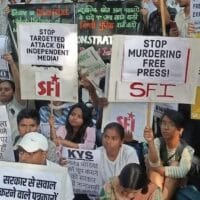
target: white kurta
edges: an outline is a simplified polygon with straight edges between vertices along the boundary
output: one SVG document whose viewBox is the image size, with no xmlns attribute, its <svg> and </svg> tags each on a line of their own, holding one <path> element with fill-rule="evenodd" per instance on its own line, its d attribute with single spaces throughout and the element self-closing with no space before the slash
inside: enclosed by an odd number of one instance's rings
<svg viewBox="0 0 200 200">
<path fill-rule="evenodd" d="M 130 163 L 138 163 L 139 165 L 139 160 L 135 149 L 134 148 L 127 145 L 123 144 L 116 159 L 117 160 L 111 161 L 107 156 L 106 151 L 104 147 L 103 146 L 98 148 L 99 149 L 101 153 L 100 158 L 101 158 L 100 167 L 100 173 L 102 181 L 102 185 L 109 180 L 109 178 L 113 177 L 114 176 L 118 176 L 120 173 L 123 167 Z"/>
</svg>

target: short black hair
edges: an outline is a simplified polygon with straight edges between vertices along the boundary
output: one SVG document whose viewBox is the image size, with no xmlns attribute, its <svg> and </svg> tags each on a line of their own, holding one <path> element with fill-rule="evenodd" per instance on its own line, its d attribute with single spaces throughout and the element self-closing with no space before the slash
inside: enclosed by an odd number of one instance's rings
<svg viewBox="0 0 200 200">
<path fill-rule="evenodd" d="M 87 127 L 92 127 L 93 125 L 92 118 L 92 114 L 90 109 L 83 103 L 76 103 L 71 107 L 67 117 L 66 120 L 65 127 L 67 131 L 66 139 L 73 142 L 82 143 L 84 140 L 85 135 Z M 80 108 L 82 112 L 83 122 L 83 123 L 76 134 L 74 134 L 73 130 L 73 126 L 70 124 L 69 119 L 71 114 L 75 108 Z"/>
<path fill-rule="evenodd" d="M 166 109 L 164 112 L 164 113 L 161 118 L 161 122 L 162 121 L 164 116 L 167 116 L 174 124 L 177 129 L 183 128 L 184 126 L 184 124 L 185 120 L 183 115 L 181 115 L 183 114 L 175 110 L 170 109 Z"/>
<path fill-rule="evenodd" d="M 112 122 L 108 124 L 107 124 L 104 129 L 103 134 L 104 134 L 107 129 L 115 129 L 116 131 L 119 135 L 121 139 L 122 140 L 123 140 L 125 136 L 125 132 L 123 126 L 116 122 Z"/>
<path fill-rule="evenodd" d="M 36 121 L 37 125 L 40 125 L 40 116 L 38 111 L 34 109 L 28 109 L 30 110 L 26 109 L 23 109 L 18 113 L 17 118 L 17 123 L 19 126 L 20 121 L 26 118 L 28 119 L 32 119 Z"/>
<path fill-rule="evenodd" d="M 8 80 L 4 79 L 6 80 L 2 80 L 1 79 L 0 84 L 4 82 L 5 82 L 9 83 L 14 93 L 15 91 L 15 85 L 14 81 L 10 80 Z"/>
</svg>

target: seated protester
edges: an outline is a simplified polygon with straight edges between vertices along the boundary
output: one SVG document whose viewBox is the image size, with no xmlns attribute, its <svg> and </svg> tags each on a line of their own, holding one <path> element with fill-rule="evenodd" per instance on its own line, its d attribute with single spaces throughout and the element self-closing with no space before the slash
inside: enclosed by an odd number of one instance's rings
<svg viewBox="0 0 200 200">
<path fill-rule="evenodd" d="M 157 9 L 150 14 L 148 19 L 147 20 L 148 10 L 145 8 L 144 7 L 141 11 L 142 15 L 143 13 L 144 30 L 144 34 L 147 35 L 158 35 L 162 36 L 162 26 L 160 6 L 160 0 L 153 0 L 152 2 L 155 6 Z M 166 4 L 166 0 L 164 0 L 163 2 L 164 4 L 165 20 L 166 26 L 166 31 L 167 35 L 169 35 L 170 25 L 170 21 L 172 21 L 175 19 L 176 13 L 177 13 L 175 8 L 168 7 Z"/>
<path fill-rule="evenodd" d="M 55 130 L 54 125 L 54 121 L 53 117 L 50 119 L 50 123 L 52 139 L 55 143 L 55 144 L 59 146 L 57 150 L 58 150 L 58 155 L 59 157 L 62 149 L 60 147 L 63 146 L 71 148 L 89 149 L 93 149 L 95 146 L 95 141 L 96 137 L 95 132 L 95 128 L 91 126 L 93 125 L 92 123 L 91 112 L 89 112 L 89 110 L 85 105 L 81 103 L 78 103 L 71 107 L 71 108 L 68 115 L 65 126 L 63 126 L 59 127 L 57 131 Z"/>
<path fill-rule="evenodd" d="M 60 126 L 56 131 L 54 124 L 54 118 L 52 115 L 49 121 L 52 139 L 58 147 L 57 148 L 57 155 L 59 161 L 62 166 L 62 161 L 61 157 L 62 151 L 62 147 L 76 148 L 85 149 L 93 149 L 95 146 L 96 136 L 95 131 L 96 131 L 94 127 L 93 127 L 91 110 L 82 103 L 77 103 L 71 107 L 66 120 L 65 126 Z M 85 200 L 89 199 L 86 194 L 75 194 L 75 199 L 79 200 L 83 199 Z"/>
<path fill-rule="evenodd" d="M 0 83 L 0 105 L 5 105 L 7 110 L 8 116 L 10 122 L 11 130 L 12 135 L 11 135 L 13 142 L 15 137 L 17 135 L 18 135 L 17 129 L 17 125 L 16 120 L 17 115 L 22 108 L 23 110 L 24 104 L 24 103 L 21 99 L 20 90 L 19 77 L 19 73 L 16 65 L 11 55 L 12 54 L 6 53 L 8 54 L 4 54 L 3 58 L 7 61 L 10 66 L 10 68 L 13 78 L 14 81 L 10 80 L 1 80 Z"/>
<path fill-rule="evenodd" d="M 181 182 L 181 180 L 185 178 L 190 169 L 194 151 L 193 148 L 188 145 L 184 148 L 181 155 L 178 155 L 179 149 L 181 148 L 183 141 L 181 140 L 181 136 L 183 131 L 184 123 L 184 119 L 182 115 L 178 111 L 168 109 L 164 113 L 161 119 L 161 130 L 162 138 L 154 138 L 153 130 L 149 127 L 145 127 L 144 132 L 144 137 L 148 144 L 148 159 L 150 167 L 149 172 L 149 176 L 151 181 L 156 184 L 162 189 L 163 193 L 163 198 L 168 200 L 172 199 L 175 192 Z"/>
<path fill-rule="evenodd" d="M 37 132 L 30 132 L 32 133 L 27 133 L 22 139 L 17 146 L 19 153 L 19 162 L 24 163 L 32 164 L 45 165 L 52 167 L 56 167 L 59 171 L 60 166 L 54 163 L 53 163 L 47 159 L 48 149 L 48 142 L 45 136 Z M 67 200 L 72 200 L 74 197 L 71 179 L 69 175 L 68 171 L 66 171 L 65 175 L 67 175 L 66 179 L 67 181 L 66 186 L 67 194 L 65 198 Z"/>
<path fill-rule="evenodd" d="M 104 127 L 102 142 L 103 146 L 98 148 L 100 152 L 101 161 L 99 164 L 101 180 L 101 185 L 105 184 L 111 177 L 119 175 L 121 171 L 124 166 L 130 163 L 139 163 L 138 157 L 136 152 L 135 149 L 127 145 L 123 144 L 124 140 L 124 128 L 119 124 L 115 122 L 113 122 L 108 124 Z"/>
<path fill-rule="evenodd" d="M 50 115 L 53 113 L 54 117 L 54 126 L 57 130 L 60 126 L 64 126 L 70 109 L 73 104 L 73 103 L 57 101 L 54 101 L 53 103 L 46 106 L 42 106 L 39 111 L 40 115 L 41 122 L 40 127 L 41 133 L 45 134 L 43 135 L 48 135 L 47 132 L 50 131 L 49 122 Z M 83 87 L 87 89 L 94 105 L 98 104 L 98 97 L 97 95 L 94 87 L 90 81 L 84 77 L 80 77 L 80 83 Z"/>
<path fill-rule="evenodd" d="M 17 116 L 17 122 L 19 135 L 17 136 L 16 137 L 13 146 L 14 144 L 14 149 L 16 149 L 16 147 L 25 135 L 30 132 L 37 132 L 39 128 L 40 122 L 40 117 L 38 111 L 33 109 L 27 110 L 29 109 L 22 109 Z M 56 147 L 54 143 L 50 140 L 48 140 L 48 144 L 49 148 L 48 153 L 48 159 L 54 162 L 56 162 Z M 15 159 L 18 163 L 19 158 L 18 151 L 16 150 L 14 151 L 15 155 Z"/>
<path fill-rule="evenodd" d="M 162 193 L 160 189 L 154 184 L 149 182 L 146 174 L 141 168 L 139 164 L 133 163 L 129 163 L 123 168 L 118 176 L 111 177 L 109 181 L 104 185 L 100 193 L 100 200 L 118 200 L 116 199 L 125 200 L 133 200 L 131 199 L 138 200 L 161 200 L 162 198 Z"/>
</svg>

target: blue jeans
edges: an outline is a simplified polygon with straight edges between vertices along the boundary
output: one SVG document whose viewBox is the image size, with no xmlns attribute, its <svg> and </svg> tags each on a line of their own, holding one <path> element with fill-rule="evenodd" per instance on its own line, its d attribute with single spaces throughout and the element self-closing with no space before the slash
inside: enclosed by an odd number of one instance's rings
<svg viewBox="0 0 200 200">
<path fill-rule="evenodd" d="M 176 200 L 196 200 L 200 199 L 200 193 L 196 188 L 195 186 L 189 185 L 183 188 L 178 189 L 178 191 L 176 193 Z"/>
</svg>

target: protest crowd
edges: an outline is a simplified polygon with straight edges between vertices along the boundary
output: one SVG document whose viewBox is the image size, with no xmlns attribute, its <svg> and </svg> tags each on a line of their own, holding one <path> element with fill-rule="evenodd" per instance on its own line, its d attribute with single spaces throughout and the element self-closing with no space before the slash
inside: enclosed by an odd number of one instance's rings
<svg viewBox="0 0 200 200">
<path fill-rule="evenodd" d="M 200 1 L 184 0 L 73 0 L 0 0 L 0 111 L 0 199 L 4 199 L 104 200 L 200 200 L 200 109 L 199 70 L 200 34 Z"/>
</svg>

